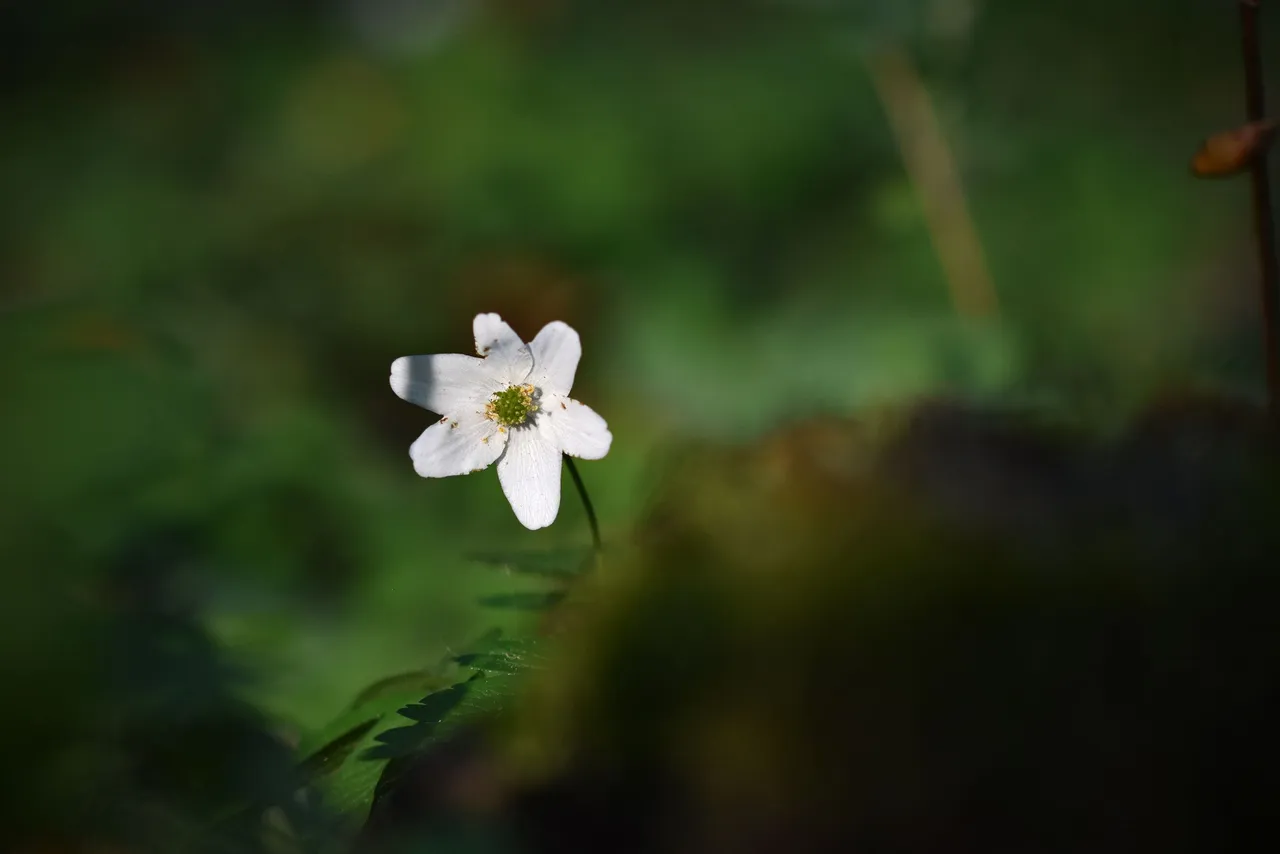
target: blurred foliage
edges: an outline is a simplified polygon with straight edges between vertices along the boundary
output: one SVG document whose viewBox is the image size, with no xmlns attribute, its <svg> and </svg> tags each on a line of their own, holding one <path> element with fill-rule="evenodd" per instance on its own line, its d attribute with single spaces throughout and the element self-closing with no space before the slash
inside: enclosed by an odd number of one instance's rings
<svg viewBox="0 0 1280 854">
<path fill-rule="evenodd" d="M 616 440 L 609 458 L 582 468 L 612 546 L 645 510 L 672 445 L 747 439 L 782 424 L 945 391 L 1116 427 L 1157 388 L 1212 382 L 1252 396 L 1260 385 L 1245 186 L 1190 181 L 1187 161 L 1206 132 L 1238 124 L 1242 110 L 1232 4 L 1179 0 L 1154 7 L 1085 0 L 1055 8 L 1009 0 L 650 0 L 302 0 L 108 4 L 61 0 L 0 7 L 0 438 L 0 664 L 18 699 L 5 707 L 7 831 L 31 850 L 109 844 L 163 852 L 188 843 L 238 849 L 342 838 L 321 797 L 283 797 L 316 771 L 367 810 L 381 771 L 355 761 L 411 721 L 398 710 L 467 681 L 456 644 L 496 627 L 511 639 L 573 626 L 573 580 L 584 566 L 585 518 L 568 493 L 557 526 L 533 535 L 512 518 L 492 473 L 435 482 L 414 477 L 405 451 L 432 416 L 394 399 L 382 378 L 398 355 L 469 350 L 470 317 L 497 310 L 526 336 L 553 318 L 581 329 L 586 351 L 576 391 L 609 419 Z M 958 315 L 952 272 L 939 260 L 933 223 L 889 121 L 896 109 L 867 68 L 884 51 L 906 58 L 924 83 L 1002 311 L 982 323 Z M 727 478 L 702 518 L 733 517 L 739 489 Z M 1157 481 L 1160 501 L 1196 503 L 1200 488 Z M 765 527 L 747 539 L 765 555 L 793 544 Z M 955 501 L 975 507 L 976 461 Z M 782 515 L 806 515 L 809 498 L 788 495 Z"/>
</svg>

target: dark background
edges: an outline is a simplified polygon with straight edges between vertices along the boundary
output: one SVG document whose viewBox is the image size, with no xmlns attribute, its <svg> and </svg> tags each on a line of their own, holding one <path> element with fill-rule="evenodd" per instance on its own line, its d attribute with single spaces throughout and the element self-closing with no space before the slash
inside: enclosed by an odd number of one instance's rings
<svg viewBox="0 0 1280 854">
<path fill-rule="evenodd" d="M 583 544 L 588 534 L 571 492 L 550 531 L 527 533 L 511 515 L 492 472 L 440 482 L 415 477 L 406 449 L 433 416 L 394 398 L 385 381 L 390 360 L 409 353 L 470 351 L 470 317 L 497 310 L 527 339 L 552 318 L 579 328 L 586 350 L 574 393 L 608 418 L 616 440 L 606 460 L 581 466 L 610 539 L 620 537 L 647 502 L 652 455 L 686 438 L 737 439 L 805 415 L 853 411 L 934 391 L 1044 408 L 1108 425 L 1159 390 L 1205 384 L 1255 396 L 1261 382 L 1247 183 L 1194 181 L 1187 164 L 1204 136 L 1244 120 L 1236 4 L 1222 0 L 1038 3 L 1021 0 L 650 0 L 389 0 L 155 3 L 6 3 L 0 9 L 0 557 L 0 664 L 16 695 L 4 728 L 24 747 L 11 766 L 44 805 L 88 759 L 55 755 L 65 732 L 132 715 L 128 672 L 163 683 L 172 660 L 130 646 L 139 611 L 181 620 L 215 660 L 243 675 L 228 692 L 285 738 L 326 722 L 369 681 L 437 659 L 454 643 L 521 616 L 484 610 L 476 598 L 521 586 L 468 560 L 477 548 Z M 956 163 L 962 204 L 935 177 Z M 1269 15 L 1263 46 L 1274 45 L 1278 15 Z"/>
</svg>

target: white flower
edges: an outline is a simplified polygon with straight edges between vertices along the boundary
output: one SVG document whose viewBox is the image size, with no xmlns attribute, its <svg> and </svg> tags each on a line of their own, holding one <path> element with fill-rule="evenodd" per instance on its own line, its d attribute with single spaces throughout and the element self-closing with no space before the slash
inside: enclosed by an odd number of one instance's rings
<svg viewBox="0 0 1280 854">
<path fill-rule="evenodd" d="M 418 474 L 424 477 L 444 477 L 480 471 L 497 462 L 499 481 L 519 521 L 531 530 L 546 527 L 556 519 L 560 502 L 562 453 L 589 460 L 605 457 L 613 439 L 603 418 L 588 407 L 568 397 L 581 355 L 581 342 L 576 330 L 559 321 L 547 324 L 528 345 L 495 313 L 476 315 L 473 325 L 477 351 L 482 358 L 458 354 L 408 356 L 396 359 L 391 365 L 390 384 L 397 396 L 443 416 L 413 443 L 409 453 Z"/>
</svg>

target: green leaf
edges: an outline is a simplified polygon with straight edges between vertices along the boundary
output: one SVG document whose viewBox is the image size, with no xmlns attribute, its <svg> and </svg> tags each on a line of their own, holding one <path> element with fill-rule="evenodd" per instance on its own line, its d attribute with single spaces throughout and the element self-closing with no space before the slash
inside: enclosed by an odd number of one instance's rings
<svg viewBox="0 0 1280 854">
<path fill-rule="evenodd" d="M 470 560 L 515 574 L 528 575 L 564 581 L 572 580 L 591 569 L 594 553 L 591 548 L 575 547 L 540 551 L 512 552 L 483 552 L 470 555 Z"/>
<path fill-rule="evenodd" d="M 375 791 L 386 767 L 387 758 L 370 755 L 370 748 L 376 745 L 379 736 L 397 725 L 398 715 L 390 714 L 366 730 L 353 745 L 340 765 L 331 773 L 319 779 L 316 784 L 321 794 L 326 807 L 348 818 L 354 823 L 363 823 L 373 802 Z"/>
<path fill-rule="evenodd" d="M 415 722 L 411 725 L 383 731 L 374 738 L 380 745 L 368 751 L 368 755 L 387 759 L 405 756 L 420 751 L 453 732 L 460 726 L 474 721 L 480 717 L 501 711 L 507 699 L 515 693 L 523 673 L 545 666 L 544 642 L 538 638 L 505 638 L 491 634 L 478 650 L 454 657 L 458 666 L 475 671 L 469 679 L 427 696 L 417 703 L 400 710 L 399 715 Z"/>
<path fill-rule="evenodd" d="M 551 591 L 547 592 L 525 592 L 493 595 L 483 597 L 478 600 L 482 606 L 501 609 L 536 612 L 548 610 L 562 600 L 566 594 L 562 591 Z"/>
<path fill-rule="evenodd" d="M 361 742 L 364 736 L 379 722 L 379 718 L 372 718 L 355 724 L 304 758 L 299 765 L 303 779 L 310 783 L 314 782 L 339 768 Z"/>
<path fill-rule="evenodd" d="M 491 720 L 507 708 L 519 685 L 519 676 L 514 674 L 486 674 L 478 671 L 471 679 L 424 698 L 422 702 L 401 710 L 401 716 L 413 720 L 413 724 L 384 731 L 376 737 L 377 745 L 365 751 L 363 755 L 385 766 L 382 778 L 377 782 L 376 795 L 381 797 L 395 788 L 401 778 L 413 765 L 414 757 L 457 734 L 461 729 Z"/>
<path fill-rule="evenodd" d="M 510 639 L 496 638 L 486 647 L 476 651 L 458 656 L 454 659 L 459 665 L 489 674 L 513 674 L 532 669 L 540 668 L 545 665 L 546 657 L 543 650 L 544 642 L 537 638 L 522 638 Z"/>
<path fill-rule="evenodd" d="M 445 687 L 446 677 L 427 672 L 414 672 L 382 680 L 362 692 L 351 709 L 302 742 L 297 752 L 305 773 L 321 793 L 327 806 L 359 823 L 366 818 L 379 787 L 395 783 L 383 777 L 396 773 L 390 760 L 413 755 L 468 724 L 500 712 L 517 689 L 517 675 L 543 664 L 539 639 L 507 639 L 493 631 L 476 641 L 476 651 L 449 659 L 446 663 L 469 673 L 469 677 Z"/>
<path fill-rule="evenodd" d="M 381 732 L 376 737 L 377 745 L 365 751 L 364 756 L 385 761 L 418 753 L 454 733 L 461 727 L 490 717 L 500 712 L 518 688 L 519 674 L 477 672 L 471 679 L 430 695 L 418 703 L 401 710 L 400 714 L 415 723 Z"/>
<path fill-rule="evenodd" d="M 384 679 L 363 691 L 351 708 L 325 727 L 302 740 L 296 752 L 306 779 L 318 789 L 329 808 L 357 822 L 363 822 L 372 803 L 375 789 L 386 765 L 386 760 L 366 755 L 369 748 L 377 743 L 378 736 L 402 723 L 402 719 L 396 712 L 421 700 L 424 692 L 440 686 L 441 677 L 425 672 L 413 672 Z"/>
<path fill-rule="evenodd" d="M 436 675 L 422 670 L 389 677 L 373 684 L 361 692 L 346 711 L 322 728 L 303 736 L 295 751 L 299 762 L 306 762 L 325 752 L 367 724 L 372 723 L 421 698 L 424 693 L 440 686 L 442 680 Z"/>
</svg>

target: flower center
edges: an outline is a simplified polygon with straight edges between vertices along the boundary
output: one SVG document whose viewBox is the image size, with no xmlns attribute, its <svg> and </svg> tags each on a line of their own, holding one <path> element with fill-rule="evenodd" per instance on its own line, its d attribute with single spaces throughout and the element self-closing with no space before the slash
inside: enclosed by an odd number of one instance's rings
<svg viewBox="0 0 1280 854">
<path fill-rule="evenodd" d="M 524 424 L 533 413 L 539 408 L 534 399 L 537 391 L 533 385 L 525 384 L 518 386 L 511 386 L 495 394 L 485 408 L 486 417 L 504 427 L 514 427 Z"/>
</svg>

